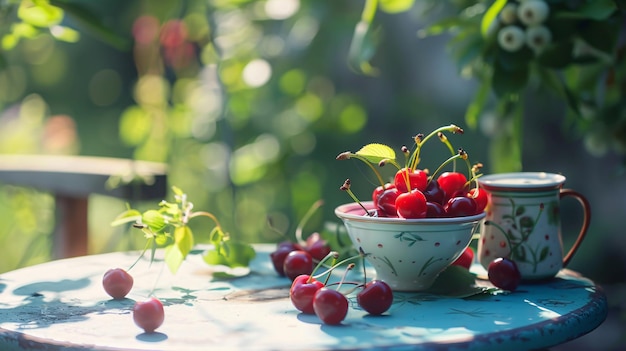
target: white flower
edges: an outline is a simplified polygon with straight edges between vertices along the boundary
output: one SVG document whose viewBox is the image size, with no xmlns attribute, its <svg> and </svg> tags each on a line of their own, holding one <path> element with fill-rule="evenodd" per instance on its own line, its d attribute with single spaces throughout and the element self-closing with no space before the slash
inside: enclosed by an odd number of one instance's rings
<svg viewBox="0 0 626 351">
<path fill-rule="evenodd" d="M 500 19 L 502 23 L 506 25 L 513 24 L 517 19 L 517 8 L 518 8 L 517 4 L 513 3 L 507 3 L 503 8 L 500 13 Z"/>
<path fill-rule="evenodd" d="M 539 52 L 549 45 L 552 39 L 551 31 L 545 26 L 540 25 L 526 28 L 526 44 L 532 49 L 536 52 Z"/>
<path fill-rule="evenodd" d="M 517 9 L 517 15 L 522 23 L 528 26 L 532 26 L 542 24 L 546 20 L 548 16 L 550 11 L 549 6 L 545 1 L 541 0 L 528 0 L 521 3 L 520 4 Z"/>
<path fill-rule="evenodd" d="M 516 26 L 509 25 L 501 29 L 498 35 L 498 42 L 501 47 L 505 50 L 511 52 L 517 51 L 522 48 L 525 42 L 525 35 L 524 31 L 520 28 Z"/>
</svg>

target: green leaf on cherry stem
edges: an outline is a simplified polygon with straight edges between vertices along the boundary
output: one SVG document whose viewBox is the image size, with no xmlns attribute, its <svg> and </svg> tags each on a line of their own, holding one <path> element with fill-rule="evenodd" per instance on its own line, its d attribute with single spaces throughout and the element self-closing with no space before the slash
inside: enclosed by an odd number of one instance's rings
<svg viewBox="0 0 626 351">
<path fill-rule="evenodd" d="M 115 218 L 115 219 L 111 224 L 111 226 L 118 226 L 126 223 L 135 222 L 140 219 L 142 215 L 141 214 L 138 210 L 132 209 L 128 209 L 128 210 L 123 212 Z"/>
<path fill-rule="evenodd" d="M 142 223 L 148 226 L 150 230 L 156 233 L 162 232 L 166 228 L 167 224 L 163 215 L 163 214 L 156 210 L 149 210 L 144 212 L 141 219 Z"/>
<path fill-rule="evenodd" d="M 377 143 L 372 143 L 364 146 L 358 151 L 355 154 L 360 156 L 366 159 L 370 162 L 376 164 L 383 160 L 395 160 L 396 156 L 395 151 L 390 147 L 386 145 Z"/>
</svg>

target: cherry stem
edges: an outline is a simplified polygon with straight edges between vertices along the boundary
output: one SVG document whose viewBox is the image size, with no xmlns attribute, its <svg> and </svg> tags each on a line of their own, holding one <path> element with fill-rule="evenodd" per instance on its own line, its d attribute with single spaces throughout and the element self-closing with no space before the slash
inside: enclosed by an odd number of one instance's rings
<svg viewBox="0 0 626 351">
<path fill-rule="evenodd" d="M 339 256 L 338 252 L 335 251 L 331 251 L 330 253 L 325 256 L 322 260 L 320 260 L 312 272 L 307 280 L 307 283 L 309 283 L 314 279 L 316 279 L 331 271 L 330 269 L 324 272 L 317 276 L 314 276 L 313 272 L 314 273 L 323 266 L 323 265 L 328 259 L 332 258 L 336 261 Z"/>
<path fill-rule="evenodd" d="M 448 164 L 460 158 L 462 158 L 462 155 L 459 153 L 452 156 L 442 163 L 433 173 L 430 177 L 429 183 L 434 179 L 435 179 L 437 174 Z"/>
<path fill-rule="evenodd" d="M 350 263 L 347 267 L 341 279 L 337 288 L 337 290 L 338 292 L 341 288 L 347 276 L 348 272 L 352 270 L 355 266 L 355 264 L 354 263 Z"/>
<path fill-rule="evenodd" d="M 297 227 L 295 232 L 296 238 L 296 239 L 299 243 L 303 243 L 304 241 L 302 234 L 303 234 L 303 228 L 310 219 L 315 212 L 323 205 L 323 200 L 318 200 L 311 206 L 302 218 Z"/>
<path fill-rule="evenodd" d="M 381 175 L 371 162 L 365 158 L 357 154 L 356 154 L 349 152 L 345 152 L 336 157 L 338 160 L 345 159 L 355 158 L 367 164 L 374 173 L 377 178 L 378 181 L 383 187 L 385 183 Z M 391 162 L 395 164 L 395 161 Z"/>
<path fill-rule="evenodd" d="M 189 219 L 201 216 L 210 217 L 208 218 L 212 219 L 216 226 L 217 227 L 221 229 L 222 228 L 216 216 L 209 212 L 203 211 L 197 211 L 199 212 L 194 212 L 189 214 Z"/>
<path fill-rule="evenodd" d="M 346 179 L 343 184 L 340 188 L 340 190 L 345 191 L 349 194 L 349 195 L 365 212 L 368 216 L 372 217 L 373 215 L 360 201 L 354 194 L 351 190 L 350 187 L 351 187 L 351 183 L 350 179 Z"/>
<path fill-rule="evenodd" d="M 328 274 L 334 270 L 335 269 L 343 265 L 344 264 L 349 262 L 360 257 L 360 255 L 356 255 L 345 259 L 337 263 L 333 263 L 332 267 L 331 267 L 326 271 L 315 276 L 311 275 L 312 278 L 318 279 L 322 277 L 323 275 Z"/>
<path fill-rule="evenodd" d="M 412 157 L 411 166 L 410 168 L 414 170 L 416 169 L 418 165 L 420 160 L 419 158 L 422 145 L 428 140 L 434 136 L 446 131 L 454 133 L 459 133 L 459 134 L 463 133 L 463 130 L 457 126 L 453 124 L 441 127 L 433 131 L 425 137 L 418 141 L 416 138 L 416 149 Z"/>
<path fill-rule="evenodd" d="M 437 135 L 442 143 L 447 146 L 452 155 L 455 155 L 455 151 L 448 139 L 443 132 L 439 132 Z M 456 162 L 454 162 L 453 165 L 453 171 L 456 171 Z"/>
</svg>

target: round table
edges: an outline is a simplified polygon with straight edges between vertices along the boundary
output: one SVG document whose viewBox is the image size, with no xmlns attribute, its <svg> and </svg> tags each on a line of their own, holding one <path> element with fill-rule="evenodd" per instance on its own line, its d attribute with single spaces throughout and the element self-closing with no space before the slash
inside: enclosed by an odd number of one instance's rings
<svg viewBox="0 0 626 351">
<path fill-rule="evenodd" d="M 112 300 L 104 291 L 101 284 L 103 273 L 110 268 L 130 266 L 138 257 L 138 252 L 111 253 L 59 260 L 17 270 L 0 275 L 0 350 L 7 350 L 218 350 L 311 350 L 400 349 L 423 350 L 527 350 L 553 346 L 578 337 L 594 329 L 604 321 L 607 313 L 607 303 L 604 292 L 591 281 L 565 269 L 555 279 L 539 284 L 524 284 L 511 294 L 482 294 L 467 298 L 456 298 L 425 293 L 395 293 L 392 308 L 382 316 L 372 316 L 358 308 L 354 294 L 348 296 L 351 305 L 346 319 L 338 326 L 323 325 L 315 315 L 305 315 L 295 309 L 288 298 L 290 281 L 274 272 L 268 256 L 274 245 L 256 245 L 257 256 L 251 264 L 249 274 L 241 278 L 226 280 L 215 279 L 214 268 L 206 265 L 199 254 L 190 255 L 176 275 L 171 274 L 160 259 L 150 264 L 149 259 L 143 259 L 129 271 L 135 279 L 134 287 L 125 300 Z M 165 322 L 155 333 L 147 334 L 134 324 L 131 311 L 135 301 L 147 299 L 152 294 L 164 302 Z"/>
</svg>

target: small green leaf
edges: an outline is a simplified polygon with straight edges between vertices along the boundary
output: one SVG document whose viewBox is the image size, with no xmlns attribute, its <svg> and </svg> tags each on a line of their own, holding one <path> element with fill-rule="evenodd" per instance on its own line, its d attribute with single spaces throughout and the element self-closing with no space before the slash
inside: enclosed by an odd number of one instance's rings
<svg viewBox="0 0 626 351">
<path fill-rule="evenodd" d="M 492 25 L 497 19 L 499 14 L 506 4 L 508 0 L 496 0 L 487 10 L 481 21 L 481 33 L 483 37 L 487 37 L 489 33 L 489 30 Z"/>
<path fill-rule="evenodd" d="M 395 151 L 390 147 L 386 145 L 377 143 L 372 143 L 362 147 L 356 154 L 366 159 L 370 162 L 376 164 L 383 160 L 395 160 L 396 156 Z"/>
<path fill-rule="evenodd" d="M 144 212 L 141 218 L 142 223 L 148 226 L 153 232 L 158 233 L 164 230 L 167 224 L 163 215 L 159 211 L 153 210 L 149 210 Z"/>
<path fill-rule="evenodd" d="M 584 4 L 574 11 L 562 11 L 557 13 L 556 16 L 562 18 L 576 18 L 591 19 L 601 21 L 607 19 L 615 13 L 617 9 L 617 7 L 614 0 L 593 0 L 589 1 L 585 1 Z"/>
<path fill-rule="evenodd" d="M 111 226 L 116 226 L 127 223 L 134 222 L 141 219 L 142 217 L 141 213 L 139 211 L 132 209 L 130 209 L 118 215 L 115 219 L 111 224 Z"/>
<path fill-rule="evenodd" d="M 252 259 L 255 257 L 256 253 L 254 249 L 251 245 L 245 243 L 230 241 L 222 243 L 227 254 L 222 253 L 217 250 L 209 250 L 203 258 L 206 263 L 210 265 L 223 265 L 231 268 L 242 267 L 247 267 Z"/>
<path fill-rule="evenodd" d="M 178 245 L 173 244 L 166 247 L 165 252 L 165 261 L 170 271 L 175 274 L 184 260 L 185 256 L 179 249 Z"/>
<path fill-rule="evenodd" d="M 349 49 L 348 56 L 348 63 L 351 68 L 357 72 L 362 74 L 371 75 L 377 74 L 377 70 L 371 66 L 369 61 L 375 54 L 377 47 L 377 43 L 376 36 L 371 27 L 371 23 L 362 19 L 356 26 Z"/>
<path fill-rule="evenodd" d="M 35 37 L 40 34 L 40 30 L 33 26 L 29 24 L 24 22 L 19 22 L 21 23 L 16 23 L 12 25 L 11 30 L 12 34 L 19 38 L 26 38 L 31 39 Z"/>
<path fill-rule="evenodd" d="M 550 68 L 559 69 L 565 68 L 567 66 L 572 63 L 573 59 L 574 43 L 571 41 L 560 41 L 552 44 L 546 47 L 537 58 L 538 62 L 542 65 Z"/>
<path fill-rule="evenodd" d="M 478 124 L 478 120 L 488 100 L 491 89 L 490 81 L 487 79 L 483 80 L 472 101 L 469 105 L 466 111 L 465 118 L 467 125 L 471 128 L 476 128 Z"/>
<path fill-rule="evenodd" d="M 463 267 L 455 265 L 450 265 L 442 272 L 441 272 L 431 287 L 427 291 L 427 292 L 439 295 L 443 295 L 451 297 L 462 298 L 466 298 L 483 292 L 485 288 L 477 287 L 475 284 L 475 276 Z"/>
<path fill-rule="evenodd" d="M 23 21 L 31 25 L 38 27 L 49 27 L 58 24 L 63 20 L 64 12 L 60 7 L 53 6 L 46 2 L 42 1 L 35 3 L 28 1 L 22 1 L 20 6 L 18 9 L 18 17 Z"/>
<path fill-rule="evenodd" d="M 413 4 L 414 4 L 415 0 L 379 0 L 379 6 L 382 11 L 393 14 L 407 11 L 412 8 Z"/>
<path fill-rule="evenodd" d="M 178 247 L 184 258 L 185 258 L 194 246 L 194 239 L 192 231 L 187 225 L 176 228 L 174 232 L 174 237 L 175 243 Z"/>
<path fill-rule="evenodd" d="M 579 32 L 580 37 L 584 39 L 588 44 L 595 48 L 608 54 L 612 54 L 616 46 L 620 30 L 621 21 L 606 20 L 604 21 L 589 21 Z"/>
<path fill-rule="evenodd" d="M 164 246 L 169 243 L 171 238 L 168 234 L 164 233 L 158 233 L 160 234 L 148 236 L 150 237 L 154 237 L 155 239 L 155 243 L 159 246 L 161 247 Z"/>
</svg>

